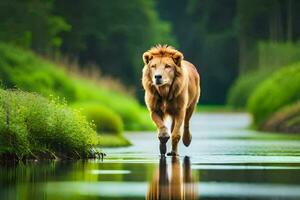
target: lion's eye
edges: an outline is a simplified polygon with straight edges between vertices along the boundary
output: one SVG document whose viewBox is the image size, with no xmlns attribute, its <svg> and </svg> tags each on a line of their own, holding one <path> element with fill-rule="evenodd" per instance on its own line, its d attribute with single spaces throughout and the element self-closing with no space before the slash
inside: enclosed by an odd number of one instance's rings
<svg viewBox="0 0 300 200">
<path fill-rule="evenodd" d="M 152 65 L 151 68 L 155 68 L 156 66 L 157 65 Z"/>
<path fill-rule="evenodd" d="M 165 68 L 171 68 L 171 66 L 169 65 L 165 65 Z"/>
</svg>

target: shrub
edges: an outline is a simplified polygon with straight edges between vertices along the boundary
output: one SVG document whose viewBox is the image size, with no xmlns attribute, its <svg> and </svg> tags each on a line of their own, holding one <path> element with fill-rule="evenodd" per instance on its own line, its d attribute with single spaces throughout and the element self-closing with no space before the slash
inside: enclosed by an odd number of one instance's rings
<svg viewBox="0 0 300 200">
<path fill-rule="evenodd" d="M 290 66 L 281 69 L 269 77 L 269 78 L 262 82 L 252 94 L 249 99 L 247 106 L 249 110 L 253 115 L 255 124 L 259 125 L 267 119 L 272 114 L 277 111 L 281 108 L 287 105 L 294 103 L 300 99 L 300 63 L 297 63 Z"/>
<path fill-rule="evenodd" d="M 6 154 L 14 155 L 20 159 L 24 157 L 34 157 L 40 154 L 64 156 L 73 158 L 78 157 L 86 157 L 90 156 L 91 150 L 94 146 L 98 144 L 98 137 L 94 129 L 92 124 L 87 122 L 84 116 L 82 116 L 78 111 L 68 108 L 65 104 L 60 104 L 55 100 L 50 101 L 36 94 L 27 93 L 20 91 L 10 91 L 0 90 L 0 143 L 1 155 Z"/>
<path fill-rule="evenodd" d="M 76 88 L 76 98 L 80 101 L 87 101 L 96 103 L 100 103 L 109 108 L 120 115 L 124 124 L 124 130 L 153 130 L 154 127 L 148 113 L 146 109 L 139 105 L 139 103 L 133 98 L 129 96 L 122 95 L 116 92 L 107 90 L 107 89 L 93 84 L 83 79 L 79 79 L 75 82 Z"/>
<path fill-rule="evenodd" d="M 77 103 L 72 106 L 80 110 L 86 116 L 89 121 L 94 123 L 96 125 L 96 129 L 98 133 L 100 133 L 121 134 L 123 130 L 123 124 L 122 120 L 119 116 L 118 114 L 104 106 L 96 103 L 90 102 L 83 102 L 81 103 Z"/>
<path fill-rule="evenodd" d="M 300 51 L 300 43 L 282 43 L 266 41 L 261 41 L 257 43 L 257 53 L 254 54 L 257 56 L 251 56 L 251 63 L 256 63 L 255 66 L 257 66 L 256 70 L 248 73 L 242 74 L 240 76 L 234 83 L 230 89 L 227 96 L 227 103 L 234 108 L 245 108 L 247 103 L 248 99 L 259 84 L 269 76 L 274 71 L 285 66 L 299 61 L 300 59 L 299 55 Z M 256 59 L 253 57 L 257 57 L 257 61 L 252 61 Z"/>
<path fill-rule="evenodd" d="M 250 96 L 252 93 L 256 88 L 269 74 L 269 72 L 260 70 L 262 71 L 260 71 L 254 72 L 242 75 L 235 81 L 233 85 L 230 89 L 227 98 L 227 104 L 234 108 L 242 109 L 246 107 L 247 101 Z"/>
</svg>

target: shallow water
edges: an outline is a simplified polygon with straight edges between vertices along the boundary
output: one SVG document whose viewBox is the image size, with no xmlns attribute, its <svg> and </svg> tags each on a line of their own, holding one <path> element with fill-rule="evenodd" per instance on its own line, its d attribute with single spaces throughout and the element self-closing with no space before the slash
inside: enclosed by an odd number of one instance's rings
<svg viewBox="0 0 300 200">
<path fill-rule="evenodd" d="M 203 114 L 194 116 L 191 125 L 191 131 L 193 135 L 193 140 L 190 147 L 186 148 L 181 144 L 179 148 L 180 157 L 174 158 L 159 158 L 158 142 L 154 133 L 133 133 L 127 134 L 134 146 L 124 148 L 104 149 L 108 156 L 102 161 L 98 160 L 66 162 L 45 162 L 21 164 L 14 166 L 0 166 L 0 199 L 47 199 L 51 200 L 68 199 L 182 199 L 190 200 L 195 199 L 300 199 L 300 137 L 292 135 L 278 135 L 258 132 L 246 129 L 250 122 L 249 116 L 245 114 Z"/>
</svg>

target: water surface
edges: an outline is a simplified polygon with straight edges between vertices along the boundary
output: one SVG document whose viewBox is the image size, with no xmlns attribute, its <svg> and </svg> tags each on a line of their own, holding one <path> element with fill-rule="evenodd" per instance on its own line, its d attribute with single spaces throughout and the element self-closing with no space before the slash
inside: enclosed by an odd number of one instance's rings
<svg viewBox="0 0 300 200">
<path fill-rule="evenodd" d="M 108 156 L 104 160 L 45 162 L 34 162 L 12 166 L 0 166 L 0 199 L 47 199 L 51 200 L 68 199 L 192 199 L 300 199 L 300 137 L 293 135 L 280 135 L 265 133 L 259 133 L 252 130 L 246 129 L 250 122 L 249 116 L 245 114 L 200 114 L 193 117 L 191 128 L 193 139 L 191 146 L 187 148 L 181 144 L 179 148 L 180 156 L 175 158 L 168 157 L 164 158 L 159 157 L 158 142 L 154 133 L 139 132 L 127 134 L 134 146 L 124 148 L 104 149 Z"/>
</svg>

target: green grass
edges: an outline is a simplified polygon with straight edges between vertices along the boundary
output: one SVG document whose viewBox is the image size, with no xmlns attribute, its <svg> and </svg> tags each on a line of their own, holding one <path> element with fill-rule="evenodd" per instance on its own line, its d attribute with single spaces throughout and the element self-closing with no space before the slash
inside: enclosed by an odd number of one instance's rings
<svg viewBox="0 0 300 200">
<path fill-rule="evenodd" d="M 101 133 L 105 133 L 117 135 L 121 135 L 123 131 L 123 123 L 121 117 L 116 113 L 112 110 L 102 105 L 96 103 L 86 102 L 80 102 L 82 103 L 77 103 L 71 106 L 80 110 L 82 114 L 86 116 L 88 121 L 92 122 L 96 127 L 97 132 Z"/>
<path fill-rule="evenodd" d="M 12 88 L 19 88 L 26 91 L 32 92 L 36 92 L 45 96 L 53 95 L 62 97 L 69 101 L 74 101 L 75 99 L 76 89 L 72 81 L 65 72 L 65 71 L 51 63 L 39 57 L 28 51 L 20 49 L 16 47 L 2 43 L 0 43 L 0 79 L 2 83 L 5 87 Z"/>
<path fill-rule="evenodd" d="M 43 158 L 86 158 L 92 156 L 92 150 L 99 142 L 99 137 L 94 129 L 94 125 L 88 122 L 84 116 L 79 112 L 68 107 L 64 104 L 59 103 L 55 100 L 49 100 L 36 94 L 28 93 L 20 91 L 7 91 L 0 89 L 0 157 L 19 160 L 22 159 L 32 158 L 36 159 Z"/>
<path fill-rule="evenodd" d="M 227 105 L 234 107 L 232 108 L 244 109 L 246 108 L 248 99 L 255 90 L 260 83 L 270 76 L 273 72 L 285 66 L 290 65 L 296 62 L 300 61 L 300 43 L 282 43 L 266 41 L 262 41 L 257 43 L 257 66 L 247 66 L 248 68 L 253 70 L 242 74 L 236 79 L 234 83 L 231 87 L 228 93 L 227 98 Z"/>
<path fill-rule="evenodd" d="M 101 137 L 101 139 L 99 143 L 100 147 L 111 147 L 130 146 L 131 144 L 124 136 L 107 134 L 102 134 Z"/>
<path fill-rule="evenodd" d="M 0 42 L 0 79 L 5 88 L 18 88 L 25 91 L 36 92 L 46 97 L 53 96 L 58 96 L 62 99 L 66 99 L 67 103 L 74 104 L 84 102 L 91 102 L 92 105 L 97 104 L 110 110 L 121 117 L 125 130 L 152 130 L 154 126 L 151 121 L 145 108 L 140 105 L 134 98 L 110 89 L 84 78 L 70 74 L 67 71 L 53 63 L 42 58 L 27 50 L 25 50 L 9 45 Z M 102 117 L 104 120 L 105 116 Z"/>
<path fill-rule="evenodd" d="M 254 72 L 248 73 L 240 76 L 234 83 L 230 89 L 227 96 L 227 105 L 228 105 L 233 108 L 238 109 L 245 109 L 247 104 L 247 102 L 253 91 L 255 91 L 256 87 L 269 76 L 271 72 L 267 70 L 260 70 Z"/>
<path fill-rule="evenodd" d="M 268 78 L 260 84 L 250 97 L 248 103 L 248 109 L 252 114 L 254 119 L 254 123 L 259 126 L 263 124 L 265 120 L 280 109 L 286 106 L 294 103 L 300 100 L 300 62 L 292 65 L 285 67 L 279 70 L 273 74 Z"/>
<path fill-rule="evenodd" d="M 103 87 L 94 84 L 85 80 L 86 79 L 81 79 L 77 78 L 74 82 L 76 89 L 76 97 L 80 103 L 81 101 L 93 103 L 92 104 L 96 103 L 100 103 L 105 106 L 111 109 L 115 112 L 121 117 L 124 124 L 124 129 L 133 131 L 134 130 L 153 130 L 154 128 L 153 124 L 149 116 L 148 112 L 145 107 L 140 106 L 138 102 L 132 97 L 122 95 L 117 92 L 111 91 Z"/>
<path fill-rule="evenodd" d="M 232 108 L 231 106 L 225 105 L 198 105 L 196 109 L 197 112 L 211 113 L 222 112 L 234 112 L 238 110 Z"/>
</svg>

